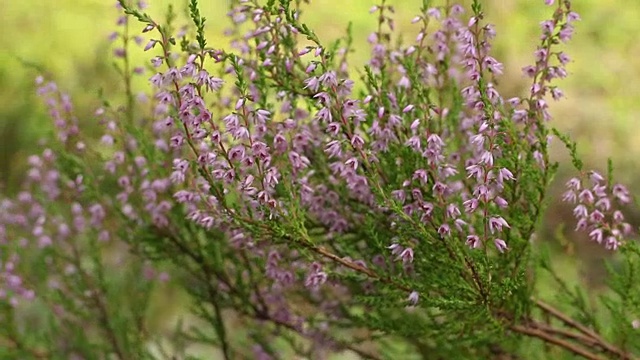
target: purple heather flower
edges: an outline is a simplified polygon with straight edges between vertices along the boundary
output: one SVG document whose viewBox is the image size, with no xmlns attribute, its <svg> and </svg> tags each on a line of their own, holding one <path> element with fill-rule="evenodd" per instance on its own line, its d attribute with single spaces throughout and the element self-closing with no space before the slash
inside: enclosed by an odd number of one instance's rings
<svg viewBox="0 0 640 360">
<path fill-rule="evenodd" d="M 156 40 L 152 40 L 154 39 L 150 40 L 144 48 L 144 49 L 142 50 L 147 51 L 155 47 L 155 45 L 159 42 Z"/>
<path fill-rule="evenodd" d="M 597 172 L 595 171 L 590 171 L 589 174 L 589 176 L 594 185 L 596 185 L 600 183 L 601 182 L 605 181 L 604 177 Z"/>
<path fill-rule="evenodd" d="M 451 234 L 450 228 L 448 224 L 442 224 L 438 229 L 438 233 L 439 233 L 441 237 L 445 237 Z"/>
<path fill-rule="evenodd" d="M 504 209 L 508 207 L 508 202 L 503 198 L 499 196 L 496 196 L 493 201 L 498 207 Z"/>
<path fill-rule="evenodd" d="M 612 190 L 613 195 L 623 204 L 630 203 L 631 199 L 630 195 L 626 187 L 620 184 L 615 184 Z"/>
<path fill-rule="evenodd" d="M 502 217 L 498 216 L 496 217 L 490 217 L 489 220 L 489 228 L 492 234 L 496 231 L 501 232 L 503 227 L 511 228 L 510 227 L 510 226 Z"/>
<path fill-rule="evenodd" d="M 412 263 L 414 258 L 414 254 L 412 249 L 410 248 L 406 248 L 399 254 L 397 259 L 399 260 L 401 259 L 403 263 Z"/>
<path fill-rule="evenodd" d="M 466 243 L 472 250 L 481 246 L 481 242 L 479 237 L 476 235 L 469 235 L 468 237 L 467 235 Z"/>
<path fill-rule="evenodd" d="M 403 247 L 396 243 L 393 243 L 393 244 L 387 247 L 387 249 L 391 250 L 392 255 L 397 255 L 402 252 L 403 248 Z"/>
<path fill-rule="evenodd" d="M 305 286 L 309 288 L 316 288 L 325 283 L 327 279 L 327 274 L 322 271 L 322 267 L 319 263 L 315 262 L 311 264 L 310 269 L 305 281 Z"/>
<path fill-rule="evenodd" d="M 595 199 L 592 192 L 589 190 L 588 189 L 584 189 L 583 192 L 582 190 L 578 196 L 578 199 L 583 203 L 589 204 L 593 203 Z"/>
<path fill-rule="evenodd" d="M 581 182 L 580 180 L 576 178 L 571 178 L 566 184 L 567 187 L 576 191 L 579 191 L 581 188 Z"/>
<path fill-rule="evenodd" d="M 419 300 L 419 294 L 417 291 L 413 291 L 409 294 L 408 299 L 408 301 L 410 305 L 411 306 L 416 306 Z"/>
<path fill-rule="evenodd" d="M 506 250 L 508 249 L 507 245 L 505 241 L 501 239 L 495 239 L 494 242 L 495 245 L 498 250 L 502 253 Z"/>
<path fill-rule="evenodd" d="M 579 20 L 581 20 L 580 15 L 574 12 L 569 12 L 567 15 L 567 22 L 581 21 Z"/>
<path fill-rule="evenodd" d="M 604 236 L 602 228 L 596 228 L 589 233 L 589 237 L 594 241 L 595 241 L 600 244 L 602 241 Z"/>
<path fill-rule="evenodd" d="M 472 213 L 478 207 L 479 203 L 478 199 L 474 198 L 473 198 L 464 202 L 463 204 L 467 213 Z"/>
</svg>

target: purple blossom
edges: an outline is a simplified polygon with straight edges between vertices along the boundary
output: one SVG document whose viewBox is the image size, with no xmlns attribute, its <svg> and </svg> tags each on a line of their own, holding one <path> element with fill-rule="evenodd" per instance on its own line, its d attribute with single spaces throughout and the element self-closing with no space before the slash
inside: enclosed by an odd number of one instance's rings
<svg viewBox="0 0 640 360">
<path fill-rule="evenodd" d="M 413 291 L 409 294 L 408 299 L 407 299 L 411 307 L 412 306 L 416 306 L 419 300 L 419 294 L 417 291 Z"/>
<path fill-rule="evenodd" d="M 471 249 L 475 249 L 480 247 L 482 245 L 480 239 L 477 235 L 468 235 L 466 239 L 466 243 Z"/>
<path fill-rule="evenodd" d="M 498 216 L 499 217 L 490 217 L 488 221 L 489 227 L 490 230 L 492 234 L 497 231 L 497 232 L 501 232 L 503 227 L 511 228 L 510 227 L 510 226 L 503 218 Z"/>
<path fill-rule="evenodd" d="M 498 250 L 498 251 L 502 253 L 508 249 L 507 245 L 505 241 L 501 239 L 495 239 L 494 242 L 495 245 Z"/>
</svg>

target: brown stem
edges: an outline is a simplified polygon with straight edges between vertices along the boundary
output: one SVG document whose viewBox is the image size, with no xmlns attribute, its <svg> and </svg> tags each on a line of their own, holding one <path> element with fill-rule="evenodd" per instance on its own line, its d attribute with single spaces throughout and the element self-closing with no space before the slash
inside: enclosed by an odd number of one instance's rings
<svg viewBox="0 0 640 360">
<path fill-rule="evenodd" d="M 612 345 L 602 338 L 592 330 L 577 322 L 545 302 L 537 299 L 533 299 L 535 305 L 550 315 L 551 315 L 558 319 L 566 325 L 586 335 L 592 339 L 605 350 L 611 353 L 617 354 L 623 358 L 629 358 L 629 355 Z"/>
<path fill-rule="evenodd" d="M 50 354 L 46 352 L 34 349 L 28 348 L 21 342 L 17 339 L 13 338 L 6 338 L 0 337 L 0 347 L 3 347 L 7 349 L 15 349 L 19 351 L 23 351 L 28 353 L 35 358 L 40 359 L 46 359 L 50 358 Z"/>
<path fill-rule="evenodd" d="M 594 338 L 579 333 L 575 333 L 568 330 L 562 329 L 558 329 L 554 328 L 548 324 L 541 323 L 535 322 L 530 322 L 531 327 L 535 328 L 562 336 L 580 341 L 583 343 L 589 343 L 593 345 L 597 345 L 597 340 L 593 339 Z"/>
<path fill-rule="evenodd" d="M 538 338 L 544 341 L 558 346 L 575 354 L 591 360 L 604 360 L 604 359 L 593 353 L 587 350 L 568 341 L 559 338 L 549 334 L 539 329 L 532 328 L 520 325 L 511 325 L 510 329 L 517 333 L 533 337 Z"/>
<path fill-rule="evenodd" d="M 356 271 L 364 274 L 373 279 L 393 286 L 410 293 L 412 289 L 394 281 L 390 278 L 381 276 L 372 270 L 348 260 L 344 259 L 322 247 L 313 245 L 311 242 L 303 240 L 304 241 L 299 242 L 305 247 L 315 252 L 344 266 Z"/>
</svg>

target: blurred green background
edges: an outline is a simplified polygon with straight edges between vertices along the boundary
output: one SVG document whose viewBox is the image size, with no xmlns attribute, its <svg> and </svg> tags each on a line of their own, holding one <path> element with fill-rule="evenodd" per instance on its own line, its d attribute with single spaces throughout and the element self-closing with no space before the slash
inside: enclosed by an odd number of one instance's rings
<svg viewBox="0 0 640 360">
<path fill-rule="evenodd" d="M 50 121 L 35 94 L 34 78 L 42 71 L 72 95 L 79 118 L 86 126 L 93 127 L 91 114 L 98 105 L 98 89 L 103 88 L 107 97 L 121 88 L 112 63 L 112 48 L 107 36 L 116 29 L 115 20 L 119 14 L 114 1 L 94 0 L 36 0 L 22 1 L 0 0 L 0 134 L 0 191 L 12 193 L 19 184 L 27 155 L 38 150 L 38 141 L 50 128 Z M 573 60 L 568 67 L 570 77 L 559 83 L 567 97 L 561 101 L 552 104 L 553 124 L 579 141 L 579 150 L 589 167 L 605 170 L 607 157 L 612 157 L 616 166 L 615 177 L 630 187 L 635 194 L 640 188 L 640 176 L 636 170 L 640 151 L 640 133 L 637 120 L 640 116 L 640 43 L 637 39 L 640 29 L 640 0 L 581 0 L 574 2 L 574 8 L 581 16 L 574 39 L 565 49 Z M 488 22 L 495 23 L 498 36 L 494 48 L 496 57 L 505 63 L 505 75 L 499 84 L 506 97 L 526 93 L 529 82 L 519 70 L 530 63 L 539 35 L 539 23 L 550 16 L 552 9 L 543 5 L 543 0 L 485 0 L 484 4 Z M 348 24 L 352 20 L 357 53 L 353 58 L 355 67 L 364 63 L 370 53 L 366 38 L 375 27 L 376 18 L 367 11 L 375 2 L 362 0 L 312 0 L 302 18 L 326 41 L 342 36 Z M 564 181 L 573 171 L 568 165 L 561 169 L 554 188 L 545 228 L 540 234 L 541 242 L 555 238 L 555 248 L 566 253 L 578 253 L 576 257 L 559 257 L 563 271 L 586 280 L 594 287 L 601 286 L 603 272 L 602 259 L 608 256 L 605 250 L 591 244 L 584 238 L 572 238 L 571 226 L 563 233 L 569 238 L 565 243 L 557 242 L 557 225 L 562 218 L 571 222 L 571 209 L 561 205 L 558 200 Z M 209 43 L 216 47 L 226 46 L 227 42 L 221 35 L 227 21 L 228 0 L 202 0 L 202 15 L 208 18 Z M 418 28 L 409 21 L 418 11 L 422 0 L 389 0 L 396 8 L 397 27 L 411 39 Z M 178 13 L 183 13 L 188 0 L 150 0 L 149 14 L 162 15 L 168 3 L 173 3 Z M 554 153 L 557 159 L 567 159 L 567 154 L 561 146 L 556 146 Z M 138 51 L 132 55 L 141 61 L 146 58 Z M 132 22 L 132 31 L 141 30 L 141 26 Z M 629 212 L 637 225 L 638 214 Z"/>
</svg>

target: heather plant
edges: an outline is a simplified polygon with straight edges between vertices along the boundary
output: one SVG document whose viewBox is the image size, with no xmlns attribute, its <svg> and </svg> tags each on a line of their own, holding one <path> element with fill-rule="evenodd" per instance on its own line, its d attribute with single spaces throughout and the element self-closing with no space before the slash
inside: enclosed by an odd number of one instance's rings
<svg viewBox="0 0 640 360">
<path fill-rule="evenodd" d="M 189 24 L 183 25 L 172 6 L 162 20 L 146 14 L 146 4 L 119 0 L 118 30 L 111 35 L 122 94 L 104 94 L 92 119 L 77 119 L 70 99 L 52 82 L 38 77 L 38 91 L 49 111 L 56 132 L 43 142 L 43 150 L 30 157 L 22 192 L 2 198 L 0 217 L 0 354 L 5 358 L 100 359 L 196 358 L 194 347 L 208 348 L 206 358 L 245 359 L 324 358 L 347 351 L 370 359 L 634 358 L 640 354 L 640 289 L 635 285 L 640 274 L 640 249 L 623 213 L 633 197 L 623 185 L 614 182 L 612 164 L 605 173 L 585 169 L 574 142 L 550 126 L 549 102 L 564 97 L 554 81 L 566 77 L 570 58 L 560 49 L 572 36 L 578 18 L 569 1 L 544 0 L 552 18 L 541 23 L 541 36 L 531 64 L 522 69 L 531 84 L 526 94 L 504 97 L 497 86 L 504 67 L 490 52 L 495 29 L 485 21 L 481 1 L 474 0 L 470 7 L 426 1 L 413 21 L 418 36 L 407 40 L 395 34 L 394 7 L 384 0 L 370 9 L 378 24 L 369 37 L 371 57 L 363 68 L 348 65 L 354 42 L 350 27 L 343 38 L 325 43 L 302 21 L 305 0 L 234 1 L 228 10 L 230 46 L 208 43 L 197 0 L 188 1 Z M 559 164 L 552 159 L 548 147 L 553 138 L 567 145 L 575 173 L 561 198 L 574 208 L 575 229 L 620 257 L 610 268 L 610 290 L 596 298 L 567 283 L 537 244 L 536 236 Z M 180 322 L 170 331 L 158 331 L 153 306 L 170 282 L 188 293 L 189 309 L 195 320 Z M 539 277 L 550 274 L 557 296 L 542 300 Z M 151 60 L 138 66 L 130 53 L 140 46 Z M 93 121 L 101 125 L 99 138 L 82 127 Z M 136 78 L 149 78 L 148 86 L 136 87 Z"/>
</svg>

